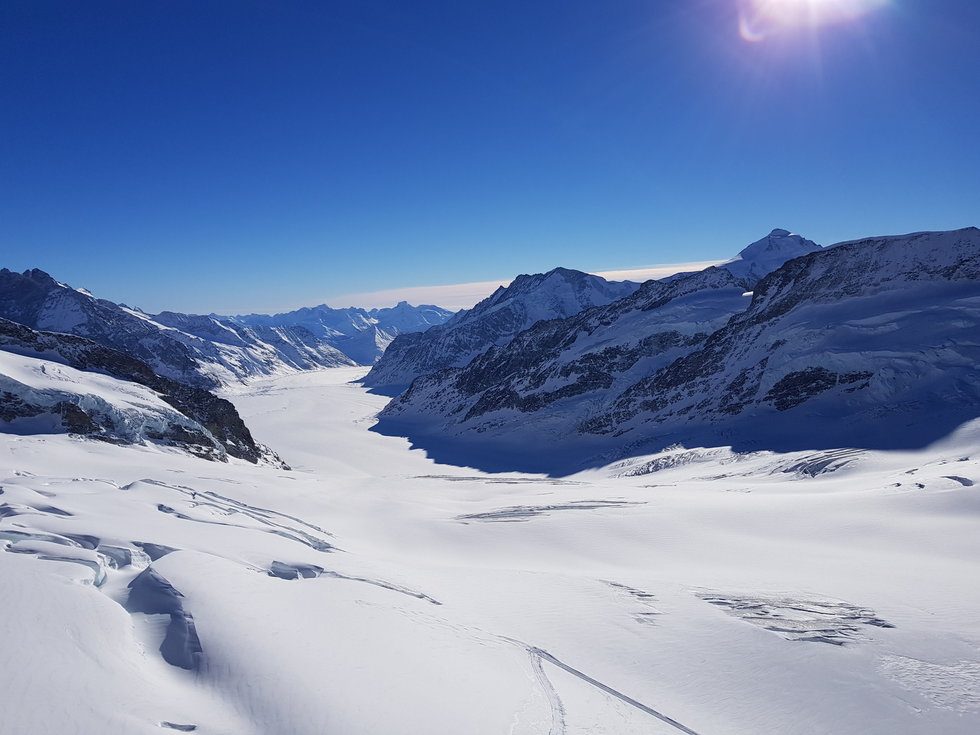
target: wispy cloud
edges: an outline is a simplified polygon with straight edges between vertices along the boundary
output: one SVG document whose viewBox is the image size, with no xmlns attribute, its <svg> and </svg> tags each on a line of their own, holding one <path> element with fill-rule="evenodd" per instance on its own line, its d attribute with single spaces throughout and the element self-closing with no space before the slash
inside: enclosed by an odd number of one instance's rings
<svg viewBox="0 0 980 735">
<path fill-rule="evenodd" d="M 330 298 L 328 303 L 333 306 L 357 306 L 365 308 L 377 308 L 391 306 L 401 301 L 407 301 L 413 304 L 433 304 L 452 310 L 468 308 L 490 295 L 498 286 L 505 286 L 511 281 L 501 280 L 446 285 L 409 287 L 372 292 L 342 295 Z"/>
<path fill-rule="evenodd" d="M 610 280 L 629 280 L 641 282 L 652 279 L 664 278 L 679 273 L 700 271 L 710 266 L 724 262 L 719 260 L 705 261 L 648 266 L 631 269 L 596 272 L 595 274 Z"/>
<path fill-rule="evenodd" d="M 372 292 L 338 295 L 329 299 L 328 303 L 334 307 L 355 306 L 366 308 L 390 307 L 400 301 L 407 301 L 413 304 L 434 304 L 453 310 L 471 307 L 491 294 L 497 287 L 509 285 L 510 279 L 445 285 L 408 287 Z M 722 261 L 702 261 L 675 264 L 646 266 L 630 269 L 595 272 L 599 276 L 611 280 L 631 280 L 640 282 L 654 278 L 663 278 L 676 273 L 701 270 Z"/>
</svg>

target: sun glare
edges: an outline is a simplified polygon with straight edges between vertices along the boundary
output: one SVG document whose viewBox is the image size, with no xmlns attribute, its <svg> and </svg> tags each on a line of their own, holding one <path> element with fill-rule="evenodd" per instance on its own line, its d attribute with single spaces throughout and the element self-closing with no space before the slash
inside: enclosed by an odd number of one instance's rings
<svg viewBox="0 0 980 735">
<path fill-rule="evenodd" d="M 798 28 L 816 28 L 822 26 L 855 20 L 870 12 L 887 4 L 891 0 L 740 0 L 740 33 L 746 41 L 756 42 L 761 41 L 777 33 Z"/>
</svg>

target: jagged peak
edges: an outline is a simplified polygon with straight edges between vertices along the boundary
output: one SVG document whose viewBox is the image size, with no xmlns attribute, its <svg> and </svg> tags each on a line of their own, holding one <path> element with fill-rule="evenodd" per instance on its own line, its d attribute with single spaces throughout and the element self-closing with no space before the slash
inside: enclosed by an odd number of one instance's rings
<svg viewBox="0 0 980 735">
<path fill-rule="evenodd" d="M 1 268 L 0 273 L 7 276 L 16 275 L 36 282 L 57 285 L 61 285 L 47 272 L 37 268 L 28 269 L 18 273 L 7 268 Z"/>
<path fill-rule="evenodd" d="M 571 284 L 582 283 L 586 281 L 599 282 L 606 282 L 604 278 L 576 270 L 563 267 L 557 267 L 543 273 L 531 274 L 520 274 L 506 287 L 502 287 L 504 291 L 510 294 L 517 293 L 529 288 L 533 288 L 549 281 L 558 281 Z"/>
</svg>

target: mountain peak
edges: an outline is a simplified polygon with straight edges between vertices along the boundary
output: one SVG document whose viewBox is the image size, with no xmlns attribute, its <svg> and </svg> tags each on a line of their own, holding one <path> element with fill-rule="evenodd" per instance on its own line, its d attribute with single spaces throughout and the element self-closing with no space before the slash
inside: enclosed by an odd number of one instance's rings
<svg viewBox="0 0 980 735">
<path fill-rule="evenodd" d="M 576 278 L 587 275 L 583 272 L 563 267 L 556 267 L 546 273 L 545 276 L 553 275 L 560 276 L 567 279 L 570 278 Z"/>
<path fill-rule="evenodd" d="M 54 285 L 58 285 L 58 283 L 49 273 L 37 268 L 32 268 L 24 271 L 21 275 L 30 280 L 38 283 Z"/>
<path fill-rule="evenodd" d="M 775 228 L 767 236 L 747 246 L 738 255 L 743 259 L 756 256 L 762 253 L 787 252 L 794 252 L 802 250 L 806 252 L 811 252 L 821 247 L 810 241 L 783 228 Z"/>
<path fill-rule="evenodd" d="M 782 228 L 775 228 L 765 237 L 748 245 L 733 259 L 718 266 L 730 271 L 736 277 L 749 281 L 757 281 L 789 260 L 821 249 L 820 245 Z"/>
</svg>

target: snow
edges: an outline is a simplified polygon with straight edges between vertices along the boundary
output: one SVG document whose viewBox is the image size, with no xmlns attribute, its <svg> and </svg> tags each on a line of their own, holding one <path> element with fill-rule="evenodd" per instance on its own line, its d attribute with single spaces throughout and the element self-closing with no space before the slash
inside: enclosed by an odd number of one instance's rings
<svg viewBox="0 0 980 735">
<path fill-rule="evenodd" d="M 258 380 L 231 396 L 258 440 L 271 445 L 294 470 L 214 463 L 151 447 L 110 445 L 64 436 L 0 436 L 0 512 L 0 573 L 6 595 L 0 616 L 0 689 L 5 733 L 158 733 L 192 725 L 201 734 L 583 734 L 737 734 L 971 735 L 980 729 L 980 591 L 977 587 L 980 423 L 969 424 L 925 450 L 735 454 L 723 447 L 682 447 L 565 477 L 487 472 L 433 462 L 405 440 L 368 431 L 386 400 L 352 383 L 365 369 L 338 368 Z M 159 653 L 174 615 L 127 612 L 128 586 L 147 566 L 172 586 L 204 649 L 197 672 L 169 665 Z M 291 580 L 270 573 L 274 562 L 310 571 Z M 102 563 L 105 581 L 96 588 L 93 569 L 79 561 Z"/>
<path fill-rule="evenodd" d="M 35 391 L 67 391 L 94 396 L 114 405 L 136 404 L 173 413 L 173 409 L 148 388 L 97 373 L 77 370 L 67 365 L 0 350 L 0 376 Z"/>
<path fill-rule="evenodd" d="M 730 271 L 733 275 L 750 283 L 757 281 L 767 274 L 775 270 L 789 260 L 822 249 L 816 243 L 784 229 L 776 228 L 766 237 L 747 246 L 734 258 L 718 266 Z"/>
</svg>

